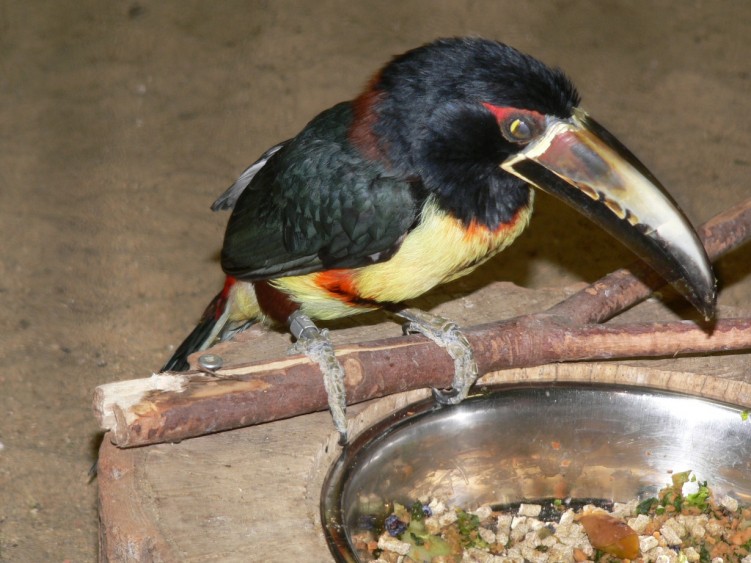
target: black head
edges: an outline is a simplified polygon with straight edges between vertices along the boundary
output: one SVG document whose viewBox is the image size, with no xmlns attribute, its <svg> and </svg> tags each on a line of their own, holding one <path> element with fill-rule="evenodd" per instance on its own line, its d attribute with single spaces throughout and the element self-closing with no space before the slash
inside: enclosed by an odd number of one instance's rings
<svg viewBox="0 0 751 563">
<path fill-rule="evenodd" d="M 467 223 L 476 220 L 493 228 L 506 221 L 522 206 L 529 202 L 529 191 L 523 182 L 499 169 L 499 163 L 521 148 L 519 143 L 509 141 L 502 133 L 496 109 L 516 108 L 545 116 L 569 117 L 580 100 L 572 84 L 560 70 L 552 69 L 535 59 L 501 43 L 477 38 L 455 38 L 438 40 L 398 56 L 385 66 L 371 85 L 374 102 L 371 110 L 374 114 L 372 130 L 380 149 L 394 169 L 404 174 L 420 177 L 428 192 L 435 193 L 445 208 Z"/>
<path fill-rule="evenodd" d="M 392 60 L 355 104 L 354 128 L 359 134 L 351 137 L 368 156 L 384 160 L 398 173 L 418 178 L 443 209 L 469 224 L 474 222 L 493 229 L 513 219 L 515 213 L 530 203 L 531 192 L 528 183 L 559 197 L 623 242 L 678 289 L 707 319 L 714 313 L 716 292 L 714 277 L 707 255 L 690 223 L 656 179 L 625 146 L 578 107 L 579 95 L 564 74 L 503 44 L 479 39 L 447 39 L 428 44 Z"/>
</svg>

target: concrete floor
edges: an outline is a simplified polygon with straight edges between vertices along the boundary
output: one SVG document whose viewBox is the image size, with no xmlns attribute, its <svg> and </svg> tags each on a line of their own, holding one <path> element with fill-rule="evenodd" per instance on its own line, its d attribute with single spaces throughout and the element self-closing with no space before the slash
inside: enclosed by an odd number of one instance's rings
<svg viewBox="0 0 751 563">
<path fill-rule="evenodd" d="M 210 202 L 267 147 L 296 133 L 314 114 L 338 101 L 353 97 L 377 68 L 391 56 L 439 36 L 469 34 L 498 38 L 568 71 L 583 95 L 583 106 L 628 144 L 669 188 L 691 219 L 698 223 L 751 194 L 748 179 L 751 168 L 751 3 L 732 1 L 617 2 L 612 0 L 497 1 L 265 2 L 134 1 L 0 2 L 0 359 L 0 561 L 90 561 L 96 559 L 96 484 L 86 480 L 100 438 L 90 408 L 92 390 L 99 383 L 148 375 L 158 368 L 190 328 L 223 279 L 217 261 L 226 215 L 209 213 Z M 516 245 L 482 271 L 532 288 L 592 280 L 632 258 L 573 212 L 542 196 L 531 228 Z M 721 262 L 722 303 L 751 309 L 751 253 L 745 248 Z"/>
</svg>

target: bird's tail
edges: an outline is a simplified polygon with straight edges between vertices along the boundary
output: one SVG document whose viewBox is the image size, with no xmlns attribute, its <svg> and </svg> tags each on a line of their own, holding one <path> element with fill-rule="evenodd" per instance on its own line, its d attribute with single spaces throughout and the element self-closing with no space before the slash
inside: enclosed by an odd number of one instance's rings
<svg viewBox="0 0 751 563">
<path fill-rule="evenodd" d="M 205 310 L 198 324 L 178 347 L 170 359 L 166 362 L 160 371 L 185 371 L 191 368 L 187 358 L 193 353 L 210 347 L 225 331 L 229 315 L 229 309 L 228 304 L 230 291 L 235 282 L 234 278 L 228 276 L 223 290 L 216 295 Z"/>
</svg>

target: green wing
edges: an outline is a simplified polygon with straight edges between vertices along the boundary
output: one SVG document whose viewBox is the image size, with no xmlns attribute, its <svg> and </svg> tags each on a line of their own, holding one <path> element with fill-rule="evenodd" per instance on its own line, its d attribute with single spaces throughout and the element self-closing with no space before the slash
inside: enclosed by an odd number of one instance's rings
<svg viewBox="0 0 751 563">
<path fill-rule="evenodd" d="M 393 177 L 380 163 L 366 160 L 348 141 L 347 134 L 351 120 L 350 104 L 344 102 L 318 116 L 296 137 L 273 154 L 238 197 L 226 231 L 221 264 L 227 274 L 243 279 L 268 279 L 336 268 L 351 268 L 386 260 L 397 250 L 403 238 L 415 223 L 419 213 L 420 199 L 410 181 Z"/>
</svg>

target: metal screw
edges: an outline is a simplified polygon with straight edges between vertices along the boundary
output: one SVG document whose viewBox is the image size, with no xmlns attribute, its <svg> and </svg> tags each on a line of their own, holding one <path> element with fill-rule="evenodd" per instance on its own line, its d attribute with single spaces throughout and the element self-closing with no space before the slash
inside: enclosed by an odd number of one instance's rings
<svg viewBox="0 0 751 563">
<path fill-rule="evenodd" d="M 201 368 L 212 372 L 221 368 L 223 364 L 223 359 L 221 356 L 214 354 L 204 354 L 198 358 L 198 363 Z"/>
</svg>

